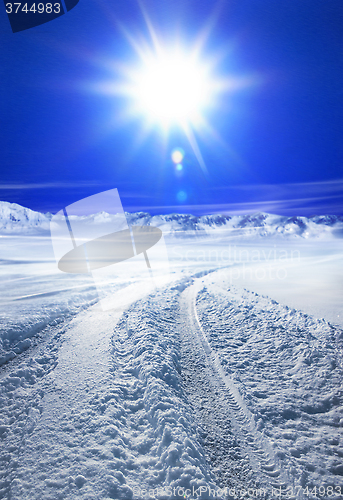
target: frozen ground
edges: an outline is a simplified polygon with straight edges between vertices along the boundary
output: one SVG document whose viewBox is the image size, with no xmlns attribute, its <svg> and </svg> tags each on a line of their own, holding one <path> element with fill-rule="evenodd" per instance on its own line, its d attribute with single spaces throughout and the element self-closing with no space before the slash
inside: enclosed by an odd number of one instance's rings
<svg viewBox="0 0 343 500">
<path fill-rule="evenodd" d="M 153 289 L 137 278 L 113 279 L 105 288 L 115 301 L 126 306 L 102 312 L 91 277 L 57 272 L 49 237 L 41 234 L 15 234 L 4 230 L 0 239 L 1 265 L 0 337 L 1 341 L 0 497 L 13 500 L 62 499 L 106 500 L 111 499 L 250 498 L 297 498 L 343 498 L 342 324 L 342 239 L 327 234 L 318 238 L 288 238 L 273 235 L 266 240 L 255 235 L 247 238 L 220 231 L 180 238 L 174 234 L 166 238 L 171 273 L 164 287 Z"/>
</svg>

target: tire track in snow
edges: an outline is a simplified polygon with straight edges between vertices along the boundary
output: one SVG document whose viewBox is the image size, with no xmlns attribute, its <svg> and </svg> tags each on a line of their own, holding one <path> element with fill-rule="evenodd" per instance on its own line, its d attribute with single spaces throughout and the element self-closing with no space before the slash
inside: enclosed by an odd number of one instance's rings
<svg viewBox="0 0 343 500">
<path fill-rule="evenodd" d="M 54 460 L 64 461 L 63 468 L 72 470 L 76 465 L 66 459 L 69 449 L 77 448 L 75 443 L 82 440 L 84 422 L 98 419 L 99 431 L 94 441 L 97 446 L 102 431 L 111 433 L 110 419 L 103 416 L 104 409 L 109 400 L 115 401 L 118 387 L 113 387 L 110 370 L 111 364 L 111 333 L 123 312 L 121 308 L 106 312 L 101 311 L 98 304 L 94 304 L 57 329 L 53 327 L 45 329 L 43 340 L 37 337 L 35 344 L 6 367 L 7 380 L 0 380 L 0 396 L 5 408 L 8 425 L 0 427 L 6 429 L 2 436 L 6 451 L 0 461 L 0 498 L 29 499 L 39 498 L 46 487 L 60 489 L 61 497 L 66 498 L 64 489 L 72 496 L 79 491 L 72 474 L 68 485 L 68 479 L 60 479 L 63 472 L 51 466 Z M 116 293 L 119 299 L 126 295 L 128 304 L 136 299 L 133 293 L 129 294 L 123 289 Z M 19 478 L 26 476 L 26 470 L 30 470 L 29 478 L 24 482 Z M 28 381 L 22 388 L 20 377 L 25 377 Z M 46 481 L 40 477 L 50 468 Z M 86 444 L 78 447 L 86 455 Z M 107 397 L 97 397 L 103 393 Z M 64 455 L 64 459 L 55 457 Z M 90 433 L 95 436 L 95 429 Z"/>
<path fill-rule="evenodd" d="M 197 315 L 196 304 L 196 297 L 202 286 L 201 280 L 197 280 L 182 293 L 181 306 L 182 315 L 187 319 L 184 324 L 182 357 L 183 363 L 186 367 L 183 374 L 184 386 L 195 412 L 196 419 L 202 428 L 203 432 L 203 439 L 213 471 L 218 478 L 222 486 L 260 488 L 264 487 L 268 492 L 273 488 L 294 486 L 286 471 L 281 469 L 270 444 L 257 429 L 253 416 L 246 406 L 234 382 L 225 374 L 218 356 L 211 347 Z"/>
<path fill-rule="evenodd" d="M 213 489 L 217 486 L 209 472 L 208 462 L 198 441 L 192 415 L 184 396 L 181 383 L 180 348 L 180 340 L 178 301 L 179 294 L 175 292 L 177 286 L 166 292 L 153 294 L 144 301 L 135 303 L 131 309 L 124 313 L 112 337 L 114 373 L 118 386 L 124 391 L 126 386 L 125 400 L 121 403 L 126 410 L 128 431 L 139 432 L 139 444 L 131 443 L 130 452 L 137 464 L 142 463 L 142 454 L 150 453 L 149 470 L 133 472 L 128 479 L 129 484 L 140 484 L 140 488 L 153 487 L 162 489 L 181 487 L 190 491 L 196 483 L 196 488 L 205 485 Z M 156 498 L 166 499 L 179 498 L 177 494 L 157 494 Z"/>
</svg>

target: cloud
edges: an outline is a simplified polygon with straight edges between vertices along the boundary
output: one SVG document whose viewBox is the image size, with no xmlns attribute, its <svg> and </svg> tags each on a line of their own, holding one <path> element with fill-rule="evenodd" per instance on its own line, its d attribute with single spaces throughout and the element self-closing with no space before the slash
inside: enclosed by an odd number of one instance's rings
<svg viewBox="0 0 343 500">
<path fill-rule="evenodd" d="M 68 188 L 83 187 L 87 187 L 103 185 L 103 183 L 95 182 L 96 181 L 90 182 L 85 182 L 79 181 L 81 182 L 60 182 L 38 183 L 32 183 L 24 184 L 12 183 L 0 184 L 0 190 L 23 190 L 38 189 L 59 188 Z"/>
<path fill-rule="evenodd" d="M 173 213 L 187 213 L 197 215 L 211 214 L 215 213 L 222 214 L 244 214 L 258 212 L 265 212 L 283 215 L 299 215 L 310 216 L 316 214 L 343 214 L 343 178 L 321 182 L 311 182 L 297 183 L 241 185 L 210 188 L 213 194 L 217 193 L 220 198 L 229 201 L 214 204 L 180 205 L 153 205 L 153 197 L 145 193 L 138 193 L 130 186 L 119 190 L 124 210 L 128 212 L 146 211 L 154 214 Z M 77 183 L 71 182 L 60 182 L 21 184 L 12 183 L 0 184 L 0 190 L 26 190 L 60 188 L 82 188 L 95 186 L 104 187 L 106 183 L 81 181 Z M 47 210 L 52 211 L 50 204 Z"/>
<path fill-rule="evenodd" d="M 246 185 L 226 186 L 213 188 L 214 191 L 238 191 L 247 193 L 248 195 L 257 196 L 259 199 L 272 196 L 281 199 L 286 199 L 295 197 L 299 198 L 318 197 L 335 197 L 343 194 L 343 178 L 334 180 L 315 182 L 294 183 L 276 184 L 260 184 Z"/>
<path fill-rule="evenodd" d="M 290 183 L 280 184 L 262 184 L 248 185 L 226 186 L 213 188 L 214 192 L 221 193 L 221 199 L 226 193 L 229 200 L 233 196 L 239 201 L 218 206 L 219 211 L 225 210 L 229 212 L 242 213 L 257 211 L 289 215 L 293 214 L 302 215 L 312 215 L 315 213 L 334 213 L 338 214 L 343 212 L 343 179 L 337 179 L 328 181 L 316 182 Z"/>
<path fill-rule="evenodd" d="M 280 192 L 276 193 L 274 188 L 269 190 L 269 185 L 268 190 L 273 197 L 266 197 L 260 196 L 260 199 L 223 203 L 212 204 L 153 206 L 125 206 L 125 210 L 131 212 L 140 211 L 144 211 L 156 213 L 187 213 L 197 215 L 214 214 L 212 213 L 236 215 L 260 212 L 264 212 L 281 215 L 300 215 L 307 216 L 323 214 L 339 214 L 343 213 L 343 197 L 340 191 L 335 192 L 327 186 L 327 195 L 324 195 L 325 189 L 321 190 L 322 196 L 289 196 L 292 195 L 301 194 L 301 189 L 297 194 L 296 189 L 283 190 L 281 197 Z M 306 194 L 310 194 L 311 191 L 306 183 Z M 343 181 L 341 185 L 343 189 Z"/>
</svg>

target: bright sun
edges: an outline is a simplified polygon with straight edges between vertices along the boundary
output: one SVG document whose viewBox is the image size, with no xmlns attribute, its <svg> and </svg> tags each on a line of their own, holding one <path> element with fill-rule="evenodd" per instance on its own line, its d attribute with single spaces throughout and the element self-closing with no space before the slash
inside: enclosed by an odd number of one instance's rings
<svg viewBox="0 0 343 500">
<path fill-rule="evenodd" d="M 135 102 L 135 108 L 138 113 L 146 116 L 150 121 L 158 123 L 166 128 L 172 125 L 179 125 L 183 127 L 191 124 L 196 125 L 200 123 L 203 113 L 210 104 L 213 85 L 210 80 L 208 69 L 193 57 L 187 57 L 179 52 L 169 53 L 165 51 L 159 51 L 159 54 L 150 57 L 144 61 L 140 68 L 132 73 L 132 85 L 130 85 L 130 93 Z"/>
<path fill-rule="evenodd" d="M 114 122 L 120 124 L 130 118 L 142 120 L 142 127 L 137 133 L 136 143 L 141 143 L 152 129 L 156 128 L 161 130 L 166 141 L 170 130 L 174 127 L 181 129 L 185 134 L 202 170 L 207 174 L 207 169 L 196 139 L 197 134 L 206 134 L 222 145 L 223 141 L 209 122 L 208 117 L 218 106 L 220 94 L 233 92 L 254 83 L 254 77 L 236 77 L 225 75 L 218 76 L 218 64 L 226 53 L 220 52 L 206 60 L 201 53 L 210 31 L 211 24 L 199 34 L 192 47 L 184 48 L 179 37 L 172 44 L 164 45 L 157 35 L 146 13 L 144 14 L 151 41 L 139 39 L 122 27 L 124 33 L 137 55 L 136 62 L 132 64 L 109 61 L 108 65 L 111 70 L 115 69 L 117 76 L 109 81 L 91 85 L 92 91 L 124 98 L 123 102 L 127 105 L 123 113 L 115 118 Z"/>
</svg>

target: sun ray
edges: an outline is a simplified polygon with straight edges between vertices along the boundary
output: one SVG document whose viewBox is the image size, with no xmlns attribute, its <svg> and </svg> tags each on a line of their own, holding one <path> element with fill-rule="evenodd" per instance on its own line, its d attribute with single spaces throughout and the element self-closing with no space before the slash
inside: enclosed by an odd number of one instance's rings
<svg viewBox="0 0 343 500">
<path fill-rule="evenodd" d="M 162 53 L 161 52 L 160 41 L 159 41 L 156 33 L 148 14 L 144 5 L 142 1 L 138 0 L 138 2 L 146 24 L 151 38 L 156 52 L 158 54 Z"/>
<path fill-rule="evenodd" d="M 199 164 L 205 176 L 208 177 L 209 175 L 208 170 L 202 155 L 194 134 L 193 131 L 189 125 L 185 124 L 183 129 L 188 140 L 198 161 Z"/>
<path fill-rule="evenodd" d="M 260 83 L 260 78 L 256 75 L 242 76 L 218 75 L 218 69 L 225 55 L 225 51 L 221 50 L 210 56 L 204 57 L 205 48 L 220 13 L 223 0 L 217 2 L 209 19 L 191 46 L 185 47 L 179 32 L 174 42 L 168 44 L 157 33 L 142 1 L 138 2 L 151 40 L 131 33 L 125 26 L 118 23 L 120 29 L 137 57 L 135 64 L 105 61 L 105 66 L 117 75 L 108 81 L 90 85 L 93 91 L 122 98 L 127 110 L 119 118 L 124 121 L 131 119 L 141 121 L 142 125 L 133 144 L 135 150 L 153 130 L 159 130 L 166 146 L 171 131 L 177 128 L 184 133 L 205 176 L 209 177 L 209 172 L 199 146 L 197 138 L 206 136 L 210 137 L 230 151 L 231 155 L 235 156 L 230 146 L 226 145 L 208 119 L 208 115 L 219 108 L 219 96 L 225 93 L 229 95 L 241 89 Z"/>
</svg>

